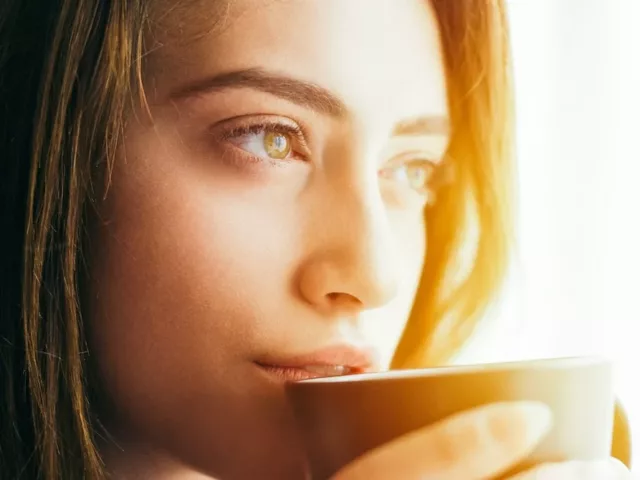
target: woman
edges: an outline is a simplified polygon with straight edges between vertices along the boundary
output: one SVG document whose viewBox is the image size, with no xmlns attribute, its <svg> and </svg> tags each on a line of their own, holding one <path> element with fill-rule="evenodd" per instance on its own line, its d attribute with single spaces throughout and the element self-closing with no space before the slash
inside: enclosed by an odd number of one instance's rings
<svg viewBox="0 0 640 480">
<path fill-rule="evenodd" d="M 0 257 L 3 406 L 0 415 L 2 478 L 304 479 L 304 463 L 282 393 L 283 380 L 370 370 L 443 364 L 461 346 L 503 275 L 509 227 L 510 95 L 503 2 L 476 0 L 237 0 L 179 1 L 104 0 L 4 1 L 0 12 L 1 128 L 4 246 Z M 546 410 L 532 405 L 498 405 L 468 413 L 363 459 L 338 475 L 340 479 L 385 478 L 384 472 L 403 472 L 402 478 L 475 479 L 497 474 L 531 450 L 545 426 Z M 625 478 L 614 462 L 598 465 L 571 463 L 542 467 L 565 478 Z"/>
</svg>

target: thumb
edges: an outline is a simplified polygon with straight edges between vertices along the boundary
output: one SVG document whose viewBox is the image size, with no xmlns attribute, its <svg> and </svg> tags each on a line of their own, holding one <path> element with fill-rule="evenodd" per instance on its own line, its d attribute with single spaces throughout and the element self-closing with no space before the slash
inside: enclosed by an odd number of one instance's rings
<svg viewBox="0 0 640 480">
<path fill-rule="evenodd" d="M 449 480 L 480 480 L 500 473 L 528 455 L 546 433 L 551 425 L 551 411 L 543 404 L 532 402 L 491 404 L 458 414 L 425 428 L 417 430 L 365 454 L 338 472 L 332 480 Z"/>
</svg>

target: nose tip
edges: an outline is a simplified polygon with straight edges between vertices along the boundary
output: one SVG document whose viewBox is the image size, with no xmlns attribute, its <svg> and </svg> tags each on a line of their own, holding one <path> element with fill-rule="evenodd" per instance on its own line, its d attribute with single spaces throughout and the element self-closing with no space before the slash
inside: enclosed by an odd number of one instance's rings
<svg viewBox="0 0 640 480">
<path fill-rule="evenodd" d="M 396 255 L 400 254 L 396 241 L 396 235 L 387 206 L 381 194 L 377 175 L 356 175 L 357 171 L 344 167 L 340 172 L 344 175 L 337 175 L 324 185 L 322 200 L 315 202 L 314 218 L 323 218 L 326 222 L 309 221 L 305 236 L 307 248 L 301 263 L 299 289 L 304 299 L 317 308 L 328 309 L 334 313 L 353 315 L 360 311 L 378 308 L 390 302 L 399 291 L 398 276 L 401 270 Z"/>
<path fill-rule="evenodd" d="M 362 311 L 381 307 L 389 302 L 396 296 L 398 289 L 396 278 L 392 263 L 387 259 L 382 260 L 373 258 L 364 252 L 357 254 L 339 254 L 335 251 L 333 255 L 325 253 L 322 258 L 312 259 L 303 267 L 299 283 L 300 291 L 306 301 L 323 310 L 338 311 L 342 314 L 353 315 Z"/>
</svg>

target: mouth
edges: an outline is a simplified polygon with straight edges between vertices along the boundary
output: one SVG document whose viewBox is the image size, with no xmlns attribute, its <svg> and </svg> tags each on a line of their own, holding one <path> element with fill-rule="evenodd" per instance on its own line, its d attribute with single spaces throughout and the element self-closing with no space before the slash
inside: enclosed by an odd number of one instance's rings
<svg viewBox="0 0 640 480">
<path fill-rule="evenodd" d="M 373 363 L 371 354 L 365 350 L 345 345 L 331 347 L 311 353 L 287 357 L 267 358 L 254 362 L 267 374 L 281 382 L 306 380 L 316 378 L 333 377 L 358 374 L 373 371 Z"/>
</svg>

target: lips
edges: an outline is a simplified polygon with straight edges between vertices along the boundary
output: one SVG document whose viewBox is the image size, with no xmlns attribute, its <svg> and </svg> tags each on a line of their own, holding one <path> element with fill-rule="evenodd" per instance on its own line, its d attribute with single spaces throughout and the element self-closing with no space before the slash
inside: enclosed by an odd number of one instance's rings
<svg viewBox="0 0 640 480">
<path fill-rule="evenodd" d="M 265 358 L 256 362 L 262 369 L 284 381 L 294 381 L 315 378 L 341 376 L 362 373 L 373 370 L 373 362 L 371 352 L 348 345 L 337 345 L 307 354 L 291 356 Z"/>
</svg>

